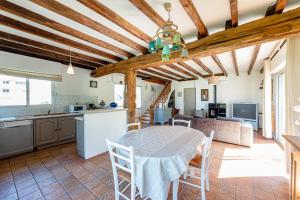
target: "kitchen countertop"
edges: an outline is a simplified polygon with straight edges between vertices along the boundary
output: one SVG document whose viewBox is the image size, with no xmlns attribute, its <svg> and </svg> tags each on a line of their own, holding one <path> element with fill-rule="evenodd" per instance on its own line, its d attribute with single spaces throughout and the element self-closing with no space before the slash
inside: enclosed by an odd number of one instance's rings
<svg viewBox="0 0 300 200">
<path fill-rule="evenodd" d="M 295 148 L 298 150 L 300 150 L 300 138 L 299 136 L 283 135 L 282 136 L 283 138 Z"/>
<path fill-rule="evenodd" d="M 123 111 L 128 110 L 125 108 L 108 108 L 104 109 L 101 109 L 89 110 L 73 113 L 59 113 L 55 114 L 35 115 L 22 116 L 12 117 L 0 118 L 0 123 L 3 122 L 15 121 L 26 120 L 31 120 L 49 118 L 58 117 L 73 116 L 87 114 L 92 114 L 110 112 Z"/>
<path fill-rule="evenodd" d="M 57 113 L 59 114 L 54 114 L 36 115 L 20 116 L 12 117 L 0 118 L 0 122 L 19 121 L 22 120 L 32 120 L 39 119 L 50 118 L 57 117 L 74 116 L 83 114 L 81 113 Z"/>
</svg>

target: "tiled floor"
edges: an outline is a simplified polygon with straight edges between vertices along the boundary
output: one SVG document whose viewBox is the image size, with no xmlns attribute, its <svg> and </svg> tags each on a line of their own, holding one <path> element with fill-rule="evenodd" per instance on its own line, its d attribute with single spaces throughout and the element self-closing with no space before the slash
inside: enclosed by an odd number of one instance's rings
<svg viewBox="0 0 300 200">
<path fill-rule="evenodd" d="M 85 161 L 76 155 L 76 151 L 75 144 L 68 144 L 24 155 L 8 160 L 0 161 L 0 199 L 57 199 L 61 200 L 66 199 L 82 199 L 86 200 L 95 199 L 114 199 L 113 182 L 110 162 L 107 153 Z M 251 148 L 244 147 L 217 142 L 213 142 L 214 157 L 210 173 L 211 181 L 211 191 L 207 193 L 207 200 L 213 200 L 288 200 L 288 181 L 284 177 L 284 156 L 283 152 L 277 144 L 271 140 L 265 140 L 259 136 L 255 136 L 255 145 Z M 200 198 L 198 190 L 185 186 L 180 185 L 179 192 L 179 199 L 191 200 Z"/>
</svg>

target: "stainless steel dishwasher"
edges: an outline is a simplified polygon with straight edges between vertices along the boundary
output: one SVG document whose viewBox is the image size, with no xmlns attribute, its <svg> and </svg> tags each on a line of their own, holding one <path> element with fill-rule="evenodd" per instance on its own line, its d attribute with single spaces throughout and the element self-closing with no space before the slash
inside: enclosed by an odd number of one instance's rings
<svg viewBox="0 0 300 200">
<path fill-rule="evenodd" d="M 33 151 L 34 144 L 33 141 L 33 121 L 31 120 L 19 120 L 21 121 L 16 121 L 0 122 L 0 159 L 1 159 L 27 152 Z"/>
</svg>

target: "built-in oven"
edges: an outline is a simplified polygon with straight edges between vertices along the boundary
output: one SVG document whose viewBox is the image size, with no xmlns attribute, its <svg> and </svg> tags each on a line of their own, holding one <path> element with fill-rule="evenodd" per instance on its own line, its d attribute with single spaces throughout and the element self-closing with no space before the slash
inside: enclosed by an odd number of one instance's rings
<svg viewBox="0 0 300 200">
<path fill-rule="evenodd" d="M 78 112 L 87 110 L 87 105 L 69 105 L 68 108 L 69 106 L 68 111 L 71 113 Z"/>
</svg>

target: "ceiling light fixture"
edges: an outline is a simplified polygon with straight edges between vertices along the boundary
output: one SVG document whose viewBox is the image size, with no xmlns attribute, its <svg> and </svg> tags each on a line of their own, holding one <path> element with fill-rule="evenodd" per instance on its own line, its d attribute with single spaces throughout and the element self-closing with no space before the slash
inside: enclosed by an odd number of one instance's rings
<svg viewBox="0 0 300 200">
<path fill-rule="evenodd" d="M 73 75 L 74 73 L 74 69 L 71 62 L 71 51 L 69 47 L 69 54 L 70 52 L 69 59 L 69 64 L 67 70 L 67 74 L 69 74 Z"/>
<path fill-rule="evenodd" d="M 219 82 L 219 77 L 214 75 L 213 75 L 209 77 L 208 77 L 207 81 L 208 79 L 208 84 L 211 85 L 217 85 Z"/>
<path fill-rule="evenodd" d="M 165 3 L 164 5 L 165 9 L 168 13 L 168 19 L 166 23 L 161 27 L 157 30 L 156 34 L 149 43 L 149 52 L 154 53 L 158 51 L 162 50 L 162 55 L 161 53 L 162 61 L 169 61 L 171 56 L 171 52 L 181 51 L 181 57 L 188 57 L 188 51 L 186 47 L 182 38 L 182 34 L 177 31 L 178 30 L 178 26 L 173 23 L 170 18 L 171 4 L 172 3 Z"/>
</svg>

